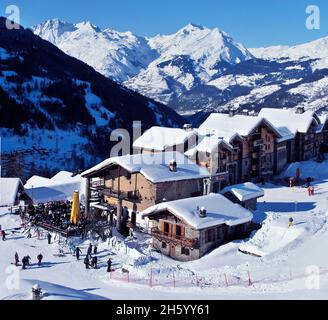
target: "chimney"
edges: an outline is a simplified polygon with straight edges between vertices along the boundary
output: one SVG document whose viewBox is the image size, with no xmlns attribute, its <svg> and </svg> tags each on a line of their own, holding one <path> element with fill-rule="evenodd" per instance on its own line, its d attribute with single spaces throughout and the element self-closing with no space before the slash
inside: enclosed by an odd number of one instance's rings
<svg viewBox="0 0 328 320">
<path fill-rule="evenodd" d="M 304 114 L 305 112 L 305 108 L 303 107 L 297 107 L 296 110 L 296 114 Z"/>
<path fill-rule="evenodd" d="M 170 162 L 169 169 L 171 172 L 177 172 L 177 162 L 174 160 L 173 160 Z"/>
<path fill-rule="evenodd" d="M 205 207 L 201 207 L 199 210 L 199 214 L 200 218 L 204 218 L 207 217 L 207 211 Z"/>
<path fill-rule="evenodd" d="M 192 131 L 193 129 L 193 125 L 191 124 L 184 124 L 183 129 L 186 131 Z"/>
</svg>

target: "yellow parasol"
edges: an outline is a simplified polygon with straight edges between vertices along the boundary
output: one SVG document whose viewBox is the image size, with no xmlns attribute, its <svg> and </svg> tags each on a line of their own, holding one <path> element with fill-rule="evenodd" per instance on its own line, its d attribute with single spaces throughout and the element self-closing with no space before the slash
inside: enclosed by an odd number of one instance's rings
<svg viewBox="0 0 328 320">
<path fill-rule="evenodd" d="M 77 191 L 74 192 L 73 201 L 71 214 L 70 221 L 71 223 L 76 225 L 79 222 L 80 218 L 80 207 L 79 196 L 79 192 Z"/>
</svg>

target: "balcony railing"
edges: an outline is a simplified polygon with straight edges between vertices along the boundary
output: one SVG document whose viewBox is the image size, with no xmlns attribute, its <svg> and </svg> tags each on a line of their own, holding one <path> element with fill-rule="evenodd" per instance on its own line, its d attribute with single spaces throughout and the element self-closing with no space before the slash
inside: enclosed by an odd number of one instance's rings
<svg viewBox="0 0 328 320">
<path fill-rule="evenodd" d="M 125 191 L 120 191 L 108 188 L 104 188 L 106 189 L 101 190 L 100 194 L 103 195 L 114 198 L 118 199 L 123 200 L 134 202 L 140 202 L 141 200 L 141 196 L 139 192 L 140 191 L 133 192 L 135 191 L 123 192 Z"/>
<path fill-rule="evenodd" d="M 199 246 L 199 240 L 197 239 L 189 239 L 175 235 L 171 235 L 164 233 L 157 228 L 152 228 L 151 231 L 151 235 L 158 240 L 172 243 L 176 245 L 181 245 L 187 247 L 198 248 Z"/>
<path fill-rule="evenodd" d="M 255 140 L 253 144 L 255 146 L 253 147 L 258 147 L 263 145 L 264 143 L 264 139 L 257 139 L 259 140 Z"/>
</svg>

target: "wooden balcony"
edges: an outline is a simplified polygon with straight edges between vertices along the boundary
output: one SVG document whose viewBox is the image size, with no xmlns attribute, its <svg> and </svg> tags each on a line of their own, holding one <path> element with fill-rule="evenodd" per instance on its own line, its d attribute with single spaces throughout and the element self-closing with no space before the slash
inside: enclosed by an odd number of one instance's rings
<svg viewBox="0 0 328 320">
<path fill-rule="evenodd" d="M 117 199 L 133 202 L 140 203 L 141 201 L 141 197 L 139 191 L 133 192 L 135 191 L 123 192 L 125 191 L 120 191 L 108 188 L 105 188 L 100 191 L 100 194 L 105 196 Z"/>
<path fill-rule="evenodd" d="M 194 248 L 198 248 L 199 246 L 199 240 L 197 239 L 189 239 L 181 237 L 175 235 L 171 235 L 164 233 L 157 228 L 152 228 L 151 231 L 151 236 L 155 238 L 160 241 L 163 241 L 171 243 L 175 245 L 180 245 L 185 247 Z"/>
</svg>

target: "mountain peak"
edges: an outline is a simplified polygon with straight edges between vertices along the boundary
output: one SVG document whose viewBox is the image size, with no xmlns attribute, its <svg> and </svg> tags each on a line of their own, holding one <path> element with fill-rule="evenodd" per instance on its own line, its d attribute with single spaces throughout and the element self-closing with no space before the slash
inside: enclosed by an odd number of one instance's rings
<svg viewBox="0 0 328 320">
<path fill-rule="evenodd" d="M 97 26 L 93 24 L 89 21 L 82 21 L 82 22 L 75 24 L 76 28 L 80 29 L 89 30 L 97 32 L 101 32 L 101 29 Z"/>
<path fill-rule="evenodd" d="M 59 39 L 63 34 L 67 32 L 71 32 L 75 30 L 75 26 L 72 24 L 64 21 L 57 18 L 53 18 L 55 19 L 51 19 L 47 20 L 40 24 L 36 25 L 33 26 L 32 29 L 34 33 L 42 38 L 55 44 L 57 44 Z"/>
<path fill-rule="evenodd" d="M 207 28 L 201 25 L 193 23 L 190 23 L 188 24 L 177 32 L 188 32 L 201 31 L 207 29 Z"/>
</svg>

